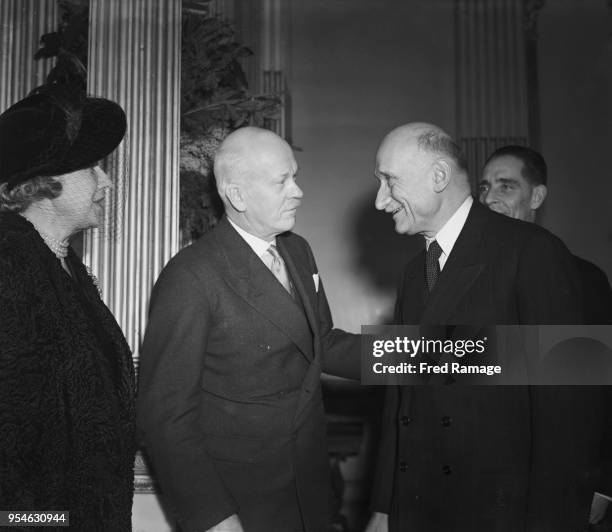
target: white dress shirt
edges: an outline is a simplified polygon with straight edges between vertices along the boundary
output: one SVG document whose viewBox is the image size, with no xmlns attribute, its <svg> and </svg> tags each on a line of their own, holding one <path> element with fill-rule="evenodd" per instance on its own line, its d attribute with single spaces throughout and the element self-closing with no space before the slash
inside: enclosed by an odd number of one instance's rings
<svg viewBox="0 0 612 532">
<path fill-rule="evenodd" d="M 247 243 L 253 250 L 258 257 L 263 261 L 263 257 L 267 251 L 270 245 L 276 245 L 276 238 L 272 241 L 269 242 L 254 235 L 246 231 L 240 227 L 236 224 L 228 217 L 228 220 L 232 226 Z"/>
<path fill-rule="evenodd" d="M 430 244 L 433 240 L 437 241 L 441 248 L 442 252 L 439 258 L 440 272 L 442 270 L 467 219 L 471 207 L 473 203 L 473 198 L 469 195 L 442 228 L 438 232 L 433 238 L 425 238 L 426 242 L 426 249 L 428 249 Z"/>
</svg>

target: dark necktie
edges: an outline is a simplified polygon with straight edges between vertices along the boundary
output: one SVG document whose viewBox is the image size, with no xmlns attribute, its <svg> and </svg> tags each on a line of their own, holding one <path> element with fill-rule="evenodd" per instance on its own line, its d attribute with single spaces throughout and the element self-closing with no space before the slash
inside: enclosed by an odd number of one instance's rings
<svg viewBox="0 0 612 532">
<path fill-rule="evenodd" d="M 425 273 L 427 286 L 429 291 L 432 291 L 437 281 L 440 274 L 440 268 L 439 259 L 442 253 L 442 249 L 435 239 L 433 240 L 428 247 L 426 254 L 426 269 Z"/>
</svg>

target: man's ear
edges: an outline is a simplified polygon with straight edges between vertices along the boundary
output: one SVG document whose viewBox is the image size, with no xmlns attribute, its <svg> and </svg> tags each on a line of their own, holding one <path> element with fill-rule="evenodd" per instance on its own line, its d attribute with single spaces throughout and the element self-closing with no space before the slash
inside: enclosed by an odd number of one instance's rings
<svg viewBox="0 0 612 532">
<path fill-rule="evenodd" d="M 451 167 L 447 161 L 443 159 L 439 159 L 434 162 L 432 166 L 433 176 L 433 184 L 435 192 L 442 192 L 449 184 L 452 173 Z"/>
<path fill-rule="evenodd" d="M 229 183 L 225 188 L 225 196 L 233 208 L 238 212 L 244 212 L 246 209 L 246 203 L 241 188 L 237 184 Z"/>
<path fill-rule="evenodd" d="M 533 187 L 531 195 L 530 207 L 532 210 L 536 210 L 541 207 L 547 195 L 547 187 L 542 184 L 541 185 L 537 185 Z"/>
</svg>

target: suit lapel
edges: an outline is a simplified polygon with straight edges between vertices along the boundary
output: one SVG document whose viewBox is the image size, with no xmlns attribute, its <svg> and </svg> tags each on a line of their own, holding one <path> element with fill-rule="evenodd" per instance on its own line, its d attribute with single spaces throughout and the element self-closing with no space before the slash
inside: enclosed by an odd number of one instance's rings
<svg viewBox="0 0 612 532">
<path fill-rule="evenodd" d="M 224 217 L 216 229 L 216 238 L 223 252 L 224 260 L 223 269 L 226 273 L 225 277 L 230 287 L 253 308 L 264 316 L 296 344 L 299 349 L 308 360 L 312 359 L 312 340 L 306 320 L 303 313 L 298 305 L 261 260 Z"/>
<path fill-rule="evenodd" d="M 425 252 L 421 251 L 412 261 L 410 261 L 404 274 L 404 279 L 402 289 L 402 293 L 400 294 L 399 313 L 395 317 L 396 322 L 403 324 L 419 324 L 424 313 L 428 297 L 428 293 L 425 281 Z"/>
<path fill-rule="evenodd" d="M 316 294 L 312 288 L 314 281 L 307 262 L 303 260 L 296 260 L 290 251 L 289 246 L 287 246 L 285 238 L 281 237 L 277 239 L 278 249 L 284 260 L 298 296 L 302 301 L 305 313 L 313 335 L 314 336 L 318 334 L 318 322 L 315 310 L 316 306 Z"/>
<path fill-rule="evenodd" d="M 452 319 L 453 314 L 460 302 L 476 281 L 484 268 L 482 236 L 485 219 L 482 215 L 481 207 L 478 203 L 474 202 L 461 232 L 449 256 L 433 291 L 429 294 L 422 319 L 422 323 L 441 324 L 446 324 L 456 320 Z"/>
</svg>

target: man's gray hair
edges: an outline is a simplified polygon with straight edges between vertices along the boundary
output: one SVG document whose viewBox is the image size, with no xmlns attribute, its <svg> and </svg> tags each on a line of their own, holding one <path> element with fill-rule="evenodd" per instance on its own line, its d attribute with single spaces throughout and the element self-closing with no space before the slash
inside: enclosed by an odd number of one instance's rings
<svg viewBox="0 0 612 532">
<path fill-rule="evenodd" d="M 467 162 L 464 153 L 460 147 L 450 136 L 443 132 L 430 129 L 417 136 L 417 144 L 419 148 L 424 151 L 444 156 L 449 158 L 462 170 L 467 172 Z"/>
<path fill-rule="evenodd" d="M 217 189 L 221 197 L 225 200 L 225 189 L 228 184 L 243 180 L 248 173 L 249 167 L 243 151 L 230 148 L 224 148 L 222 145 L 217 152 L 214 159 L 214 174 L 217 185 Z"/>
</svg>

